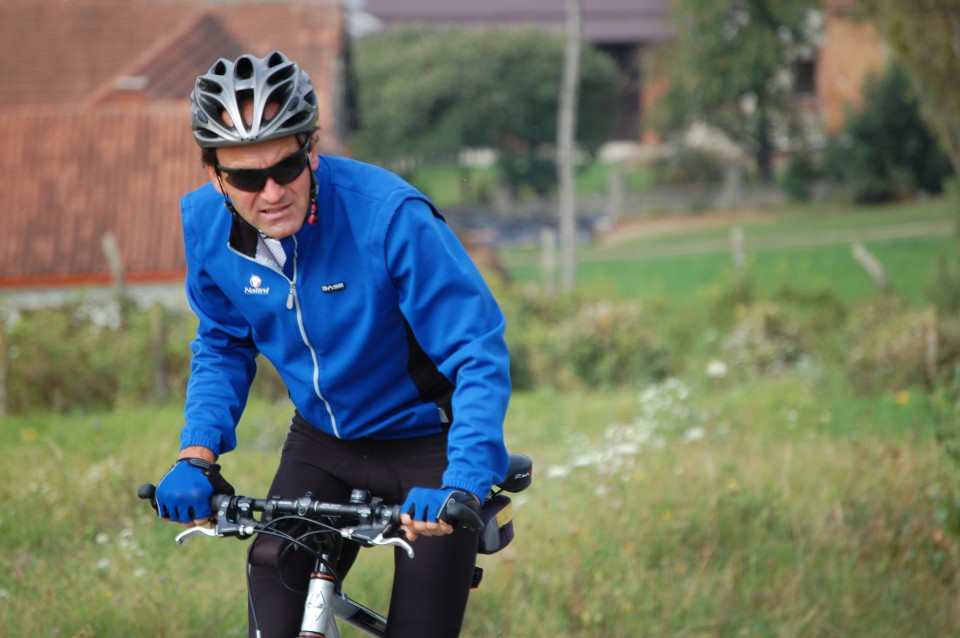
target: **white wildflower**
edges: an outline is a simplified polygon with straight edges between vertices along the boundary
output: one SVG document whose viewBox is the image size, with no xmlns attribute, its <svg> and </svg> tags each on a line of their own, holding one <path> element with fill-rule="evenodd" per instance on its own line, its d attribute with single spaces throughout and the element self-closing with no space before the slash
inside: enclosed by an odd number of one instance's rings
<svg viewBox="0 0 960 638">
<path fill-rule="evenodd" d="M 718 379 L 726 377 L 729 371 L 729 367 L 724 361 L 717 359 L 712 359 L 707 363 L 706 370 L 706 375 L 712 379 Z"/>
<path fill-rule="evenodd" d="M 557 466 L 551 466 L 547 468 L 546 475 L 551 478 L 562 478 L 568 476 L 571 472 L 572 468 L 569 466 L 555 465 Z"/>
</svg>

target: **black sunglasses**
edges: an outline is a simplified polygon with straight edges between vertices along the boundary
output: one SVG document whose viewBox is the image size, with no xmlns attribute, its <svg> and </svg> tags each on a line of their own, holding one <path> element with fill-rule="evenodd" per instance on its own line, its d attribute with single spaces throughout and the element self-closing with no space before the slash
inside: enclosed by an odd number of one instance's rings
<svg viewBox="0 0 960 638">
<path fill-rule="evenodd" d="M 265 187 L 267 179 L 271 178 L 279 185 L 286 185 L 299 177 L 310 162 L 307 150 L 309 138 L 303 142 L 298 150 L 265 169 L 230 168 L 215 164 L 218 173 L 223 175 L 228 183 L 239 190 L 250 192 L 259 192 Z"/>
</svg>

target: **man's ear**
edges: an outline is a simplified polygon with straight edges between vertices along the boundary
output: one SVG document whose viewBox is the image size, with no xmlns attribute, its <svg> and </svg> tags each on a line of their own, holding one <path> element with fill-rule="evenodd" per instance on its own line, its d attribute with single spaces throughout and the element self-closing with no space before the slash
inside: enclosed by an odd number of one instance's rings
<svg viewBox="0 0 960 638">
<path fill-rule="evenodd" d="M 318 147 L 320 139 L 319 129 L 312 132 L 309 149 L 309 161 L 311 170 L 315 171 L 319 167 Z"/>
<path fill-rule="evenodd" d="M 225 195 L 219 175 L 214 166 L 206 164 L 205 163 L 204 168 L 207 173 L 208 177 L 216 190 L 222 195 Z"/>
</svg>

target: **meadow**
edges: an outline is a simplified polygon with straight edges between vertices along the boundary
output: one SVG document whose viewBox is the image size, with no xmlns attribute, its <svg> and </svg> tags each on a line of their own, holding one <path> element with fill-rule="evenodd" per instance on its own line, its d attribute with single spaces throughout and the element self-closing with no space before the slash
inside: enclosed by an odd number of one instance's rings
<svg viewBox="0 0 960 638">
<path fill-rule="evenodd" d="M 505 428 L 509 447 L 534 457 L 534 487 L 515 498 L 516 540 L 503 553 L 479 560 L 486 573 L 468 611 L 464 636 L 843 637 L 956 636 L 960 630 L 958 466 L 946 444 L 957 423 L 953 387 L 894 384 L 857 389 L 848 371 L 831 360 L 805 356 L 778 370 L 738 371 L 715 334 L 698 336 L 683 374 L 613 389 L 535 388 L 514 394 Z M 124 404 L 110 411 L 19 414 L 0 421 L 0 542 L 0 634 L 7 636 L 245 636 L 244 541 L 196 539 L 180 547 L 172 541 L 179 528 L 159 521 L 134 492 L 142 482 L 158 480 L 176 454 L 180 405 Z M 635 238 L 613 246 L 584 248 L 580 283 L 594 294 L 651 303 L 673 316 L 703 308 L 732 284 L 730 257 L 723 249 L 665 256 L 652 253 L 700 238 L 724 239 L 727 227 Z M 748 251 L 748 270 L 760 300 L 787 284 L 835 294 L 847 304 L 878 295 L 845 242 Z M 223 458 L 224 473 L 242 494 L 261 495 L 272 473 L 291 412 L 288 403 L 255 399 L 240 424 L 241 449 Z M 951 218 L 950 205 L 934 201 L 874 211 L 795 209 L 744 227 L 748 237 L 837 231 Z M 893 292 L 921 311 L 937 253 L 956 256 L 950 235 L 865 242 L 887 267 Z M 365 550 L 347 584 L 350 593 L 383 609 L 389 597 L 389 551 Z M 519 286 L 537 281 L 535 262 L 524 248 L 504 254 Z"/>
<path fill-rule="evenodd" d="M 732 285 L 734 274 L 730 249 L 730 232 L 736 226 L 743 231 L 746 250 L 746 267 L 760 294 L 766 296 L 787 284 L 803 291 L 829 291 L 847 302 L 877 293 L 868 273 L 851 258 L 851 244 L 860 240 L 884 266 L 893 292 L 921 306 L 938 256 L 956 259 L 956 234 L 950 231 L 916 237 L 908 234 L 916 225 L 931 226 L 951 223 L 956 217 L 955 206 L 947 197 L 920 203 L 898 204 L 861 210 L 839 205 L 791 205 L 773 214 L 734 213 L 723 216 L 723 222 L 714 222 L 715 213 L 665 215 L 660 221 L 677 220 L 660 231 L 641 232 L 627 241 L 600 241 L 580 249 L 579 283 L 613 297 L 652 299 L 668 296 L 671 304 L 683 305 L 700 301 L 701 295 Z M 503 250 L 503 260 L 518 282 L 535 282 L 541 279 L 537 246 L 523 246 Z M 876 229 L 889 229 L 892 234 L 882 235 Z M 897 236 L 895 230 L 902 229 L 905 236 Z"/>
</svg>

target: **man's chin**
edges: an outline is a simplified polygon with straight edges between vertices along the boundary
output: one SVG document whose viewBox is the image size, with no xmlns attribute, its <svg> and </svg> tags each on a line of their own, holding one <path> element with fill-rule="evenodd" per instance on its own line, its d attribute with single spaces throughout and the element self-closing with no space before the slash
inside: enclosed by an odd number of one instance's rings
<svg viewBox="0 0 960 638">
<path fill-rule="evenodd" d="M 264 220 L 258 229 L 265 235 L 274 239 L 282 239 L 293 235 L 304 225 L 302 220 L 299 221 L 288 219 L 274 221 Z"/>
</svg>

